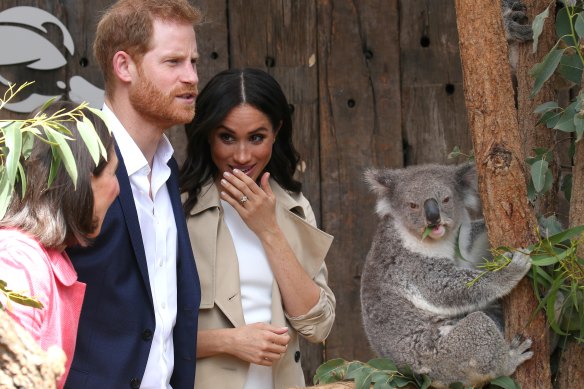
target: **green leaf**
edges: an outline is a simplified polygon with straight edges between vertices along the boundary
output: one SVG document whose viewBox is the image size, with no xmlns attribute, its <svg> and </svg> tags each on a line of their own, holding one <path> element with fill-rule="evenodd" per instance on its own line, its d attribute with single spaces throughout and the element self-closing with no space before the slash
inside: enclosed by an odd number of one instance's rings
<svg viewBox="0 0 584 389">
<path fill-rule="evenodd" d="M 452 159 L 457 157 L 461 155 L 461 152 L 459 146 L 455 146 L 452 151 L 448 154 L 448 159 Z"/>
<path fill-rule="evenodd" d="M 562 114 L 560 118 L 553 128 L 565 132 L 574 132 L 575 130 L 574 122 L 574 118 L 577 113 L 575 109 L 576 107 L 576 102 L 574 102 L 567 107 L 566 107 Z"/>
<path fill-rule="evenodd" d="M 332 359 L 319 366 L 316 371 L 313 382 L 323 384 L 335 382 L 343 380 L 346 374 L 348 366 L 348 362 L 343 359 Z"/>
<path fill-rule="evenodd" d="M 426 227 L 424 231 L 423 232 L 421 239 L 422 241 L 427 237 L 429 236 L 432 231 L 432 227 L 428 227 L 430 226 Z"/>
<path fill-rule="evenodd" d="M 540 115 L 553 110 L 559 109 L 561 108 L 556 101 L 550 101 L 545 103 L 541 104 L 535 108 L 534 113 Z"/>
<path fill-rule="evenodd" d="M 584 117 L 582 117 L 578 114 L 574 115 L 574 128 L 577 135 L 576 140 L 576 141 L 580 141 L 581 140 L 584 133 Z"/>
<path fill-rule="evenodd" d="M 53 147 L 53 151 L 56 151 L 60 157 L 63 164 L 74 184 L 75 189 L 76 187 L 78 174 L 76 165 L 75 160 L 69 145 L 67 142 L 67 139 L 72 139 L 67 137 L 61 133 L 45 125 L 44 129 L 47 137 L 51 142 L 57 143 L 58 147 Z"/>
<path fill-rule="evenodd" d="M 574 226 L 576 227 L 569 228 L 557 234 L 551 236 L 546 239 L 548 241 L 553 245 L 556 245 L 566 240 L 575 238 L 580 236 L 584 231 L 584 225 Z"/>
<path fill-rule="evenodd" d="M 574 24 L 574 29 L 579 38 L 584 38 L 584 13 L 580 12 L 576 17 L 576 20 Z"/>
<path fill-rule="evenodd" d="M 392 389 L 392 387 L 390 385 L 388 380 L 386 381 L 376 381 L 374 385 L 373 389 Z"/>
<path fill-rule="evenodd" d="M 575 53 L 570 53 L 566 52 L 562 57 L 558 66 L 558 73 L 565 79 L 575 84 L 580 85 L 581 81 L 583 68 L 581 58 Z"/>
<path fill-rule="evenodd" d="M 573 47 L 578 43 L 576 43 L 572 34 L 572 21 L 570 18 L 567 7 L 564 7 L 559 10 L 556 15 L 555 22 L 556 31 L 556 35 L 562 39 L 567 46 Z"/>
<path fill-rule="evenodd" d="M 544 160 L 539 160 L 531 165 L 531 177 L 533 181 L 535 190 L 540 194 L 545 185 L 545 177 L 549 170 L 549 163 Z"/>
<path fill-rule="evenodd" d="M 556 69 L 564 53 L 565 49 L 556 49 L 557 45 L 545 56 L 542 62 L 535 65 L 532 68 L 528 73 L 535 78 L 534 86 L 530 96 L 533 97 L 537 94 L 545 82 L 552 76 Z"/>
<path fill-rule="evenodd" d="M 96 166 L 98 165 L 100 158 L 100 152 L 101 152 L 100 143 L 101 143 L 96 131 L 91 121 L 87 117 L 83 116 L 83 120 L 77 122 L 77 128 L 81 137 L 83 140 Z M 103 144 L 101 146 L 103 149 Z"/>
<path fill-rule="evenodd" d="M 22 295 L 18 293 L 13 292 L 9 292 L 7 295 L 10 300 L 22 305 L 40 309 L 44 308 L 43 304 L 35 298 L 30 297 Z"/>
<path fill-rule="evenodd" d="M 7 174 L 5 174 L 5 166 L 0 164 L 0 219 L 3 218 L 10 203 L 13 191 L 13 187 L 10 186 Z"/>
<path fill-rule="evenodd" d="M 17 122 L 12 122 L 11 124 L 1 130 L 4 134 L 4 143 L 8 151 L 5 162 L 6 169 L 4 173 L 8 176 L 9 186 L 13 187 L 16 179 L 17 170 L 20 163 L 20 159 L 22 148 L 22 137 L 20 129 L 22 124 Z"/>
<path fill-rule="evenodd" d="M 549 16 L 549 5 L 544 11 L 537 15 L 536 15 L 532 24 L 533 36 L 533 41 L 532 52 L 537 53 L 538 39 L 542 32 L 544 27 L 545 21 Z"/>
<path fill-rule="evenodd" d="M 520 389 L 520 386 L 511 378 L 506 376 L 503 376 L 496 378 L 490 382 L 492 384 L 490 385 L 495 385 L 500 387 L 504 389 Z"/>
<path fill-rule="evenodd" d="M 375 359 L 371 359 L 371 360 L 367 362 L 367 364 L 379 370 L 386 370 L 390 371 L 397 372 L 398 370 L 394 362 L 391 360 L 387 358 L 377 358 Z"/>
</svg>

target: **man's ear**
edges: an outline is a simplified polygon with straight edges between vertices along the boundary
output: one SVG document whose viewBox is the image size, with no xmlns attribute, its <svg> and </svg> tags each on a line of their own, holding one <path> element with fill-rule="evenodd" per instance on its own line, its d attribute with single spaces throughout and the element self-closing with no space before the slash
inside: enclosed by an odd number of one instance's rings
<svg viewBox="0 0 584 389">
<path fill-rule="evenodd" d="M 129 54 L 123 51 L 119 51 L 114 54 L 112 61 L 113 71 L 116 77 L 120 80 L 124 82 L 131 82 L 133 77 L 136 71 L 136 64 Z"/>
</svg>

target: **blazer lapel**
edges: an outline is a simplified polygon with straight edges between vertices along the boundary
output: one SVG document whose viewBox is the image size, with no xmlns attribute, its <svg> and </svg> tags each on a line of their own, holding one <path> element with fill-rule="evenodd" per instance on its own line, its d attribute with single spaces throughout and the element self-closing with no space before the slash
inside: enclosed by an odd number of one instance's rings
<svg viewBox="0 0 584 389">
<path fill-rule="evenodd" d="M 143 280 L 146 286 L 151 304 L 153 305 L 153 301 L 150 286 L 146 258 L 142 238 L 137 212 L 129 179 L 122 155 L 116 144 L 115 149 L 119 162 L 116 174 L 120 187 L 120 191 L 119 198 L 124 217 L 136 258 L 139 269 Z"/>
</svg>

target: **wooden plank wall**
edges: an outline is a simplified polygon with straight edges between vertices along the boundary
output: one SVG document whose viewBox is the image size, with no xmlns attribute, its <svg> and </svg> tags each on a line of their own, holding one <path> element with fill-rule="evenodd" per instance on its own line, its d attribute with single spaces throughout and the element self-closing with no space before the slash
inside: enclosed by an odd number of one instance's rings
<svg viewBox="0 0 584 389">
<path fill-rule="evenodd" d="M 303 364 L 309 384 L 316 368 L 326 359 L 337 358 L 367 360 L 373 357 L 362 328 L 359 295 L 361 270 L 377 221 L 374 211 L 374 200 L 362 180 L 362 171 L 368 167 L 393 167 L 431 162 L 448 162 L 446 156 L 456 144 L 467 152 L 470 148 L 464 105 L 453 0 L 191 0 L 205 13 L 205 20 L 197 31 L 200 56 L 198 71 L 201 89 L 213 74 L 230 67 L 250 66 L 265 69 L 280 82 L 292 106 L 296 144 L 302 156 L 303 168 L 299 175 L 304 184 L 304 193 L 310 199 L 322 228 L 336 237 L 327 260 L 330 283 L 337 297 L 337 319 L 325 346 L 303 343 Z M 15 6 L 34 6 L 54 13 L 69 29 L 75 42 L 76 54 L 66 56 L 69 62 L 66 67 L 53 71 L 31 71 L 21 66 L 0 66 L 0 75 L 9 75 L 16 81 L 37 80 L 35 87 L 46 93 L 60 93 L 54 83 L 78 74 L 97 85 L 104 85 L 91 53 L 91 45 L 100 11 L 106 8 L 113 0 L 2 0 L 0 11 Z M 169 131 L 179 162 L 184 159 L 185 137 L 182 126 Z M 48 38 L 55 43 L 61 39 L 60 31 L 49 28 Z M 1 118 L 15 115 L 0 111 Z"/>
</svg>

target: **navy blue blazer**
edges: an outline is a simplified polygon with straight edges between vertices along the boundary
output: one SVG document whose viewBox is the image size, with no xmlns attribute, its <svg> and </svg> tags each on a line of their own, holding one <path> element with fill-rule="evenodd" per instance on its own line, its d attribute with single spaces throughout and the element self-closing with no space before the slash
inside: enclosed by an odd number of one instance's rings
<svg viewBox="0 0 584 389">
<path fill-rule="evenodd" d="M 74 356 L 65 388 L 78 389 L 85 388 L 139 388 L 144 373 L 155 328 L 155 318 L 146 260 L 137 213 L 126 168 L 119 150 L 116 146 L 119 164 L 116 174 L 120 185 L 120 193 L 107 212 L 100 234 L 89 248 L 76 247 L 67 250 L 81 282 L 87 285 L 81 313 Z M 175 358 L 171 384 L 174 389 L 192 389 L 194 385 L 198 310 L 200 302 L 200 286 L 180 199 L 178 183 L 178 166 L 172 158 L 169 162 L 171 174 L 167 184 L 177 226 L 177 317 L 173 333 Z"/>
</svg>

